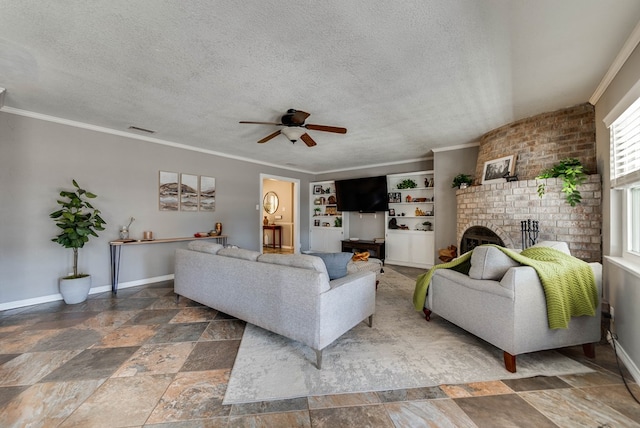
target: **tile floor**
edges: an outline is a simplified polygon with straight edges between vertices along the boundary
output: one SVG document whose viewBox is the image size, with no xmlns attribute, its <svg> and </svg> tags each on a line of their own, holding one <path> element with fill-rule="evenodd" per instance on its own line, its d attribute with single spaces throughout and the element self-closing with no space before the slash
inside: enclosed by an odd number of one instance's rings
<svg viewBox="0 0 640 428">
<path fill-rule="evenodd" d="M 244 329 L 244 323 L 183 298 L 176 304 L 171 281 L 123 289 L 114 297 L 109 293 L 91 296 L 85 303 L 70 305 L 57 302 L 0 312 L 0 427 L 137 427 L 146 426 L 169 427 L 496 427 L 640 427 L 640 406 L 631 399 L 617 372 L 615 357 L 609 345 L 600 344 L 594 361 L 583 358 L 580 346 L 562 351 L 595 369 L 594 373 L 573 376 L 547 377 L 329 396 L 301 397 L 297 399 L 239 405 L 222 405 L 225 390 Z M 413 277 L 417 271 L 398 267 L 398 271 Z M 633 384 L 636 395 L 640 397 L 640 388 Z"/>
</svg>

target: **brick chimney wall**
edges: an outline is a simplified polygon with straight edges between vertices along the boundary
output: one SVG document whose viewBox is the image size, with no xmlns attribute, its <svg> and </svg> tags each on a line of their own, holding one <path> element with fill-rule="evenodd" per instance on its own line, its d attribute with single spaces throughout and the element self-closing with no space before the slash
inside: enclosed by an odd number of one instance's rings
<svg viewBox="0 0 640 428">
<path fill-rule="evenodd" d="M 476 169 L 476 182 L 480 183 L 485 162 L 510 155 L 516 155 L 515 173 L 520 181 L 471 186 L 467 189 L 457 191 L 457 241 L 459 246 L 463 233 L 472 226 L 484 226 L 496 233 L 509 248 L 522 248 L 521 221 L 530 219 L 539 221 L 540 236 L 538 240 L 557 240 L 567 242 L 573 255 L 587 261 L 601 261 L 602 256 L 601 243 L 601 178 L 596 174 L 595 131 L 595 111 L 591 104 L 587 103 L 521 120 L 493 130 L 480 138 L 479 154 Z M 579 187 L 583 200 L 573 208 L 565 200 L 560 179 L 547 179 L 547 191 L 542 200 L 537 194 L 538 181 L 534 179 L 543 170 L 568 157 L 578 158 L 590 174 L 588 182 Z"/>
</svg>

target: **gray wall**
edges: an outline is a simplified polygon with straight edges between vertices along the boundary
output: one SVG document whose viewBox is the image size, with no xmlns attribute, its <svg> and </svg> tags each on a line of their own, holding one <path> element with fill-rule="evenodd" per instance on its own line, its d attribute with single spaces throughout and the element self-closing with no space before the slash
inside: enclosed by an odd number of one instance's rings
<svg viewBox="0 0 640 428">
<path fill-rule="evenodd" d="M 603 199 L 603 223 L 602 227 L 603 241 L 603 255 L 608 256 L 620 256 L 621 244 L 619 237 L 620 218 L 621 212 L 620 197 L 610 190 L 609 143 L 609 133 L 603 122 L 604 118 L 640 78 L 640 47 L 636 47 L 634 51 L 607 89 L 595 105 L 596 119 L 596 136 L 598 169 L 603 179 L 602 193 Z M 618 342 L 623 351 L 635 365 L 635 374 L 636 380 L 640 380 L 640 316 L 640 277 L 609 262 L 605 258 L 604 265 L 604 291 L 605 297 L 615 308 L 615 321 L 613 326 L 618 337 Z"/>
<path fill-rule="evenodd" d="M 434 154 L 435 174 L 435 193 L 436 197 L 435 212 L 436 216 L 435 239 L 436 263 L 441 262 L 438 258 L 438 250 L 446 248 L 452 244 L 459 248 L 456 236 L 457 207 L 456 198 L 456 189 L 451 187 L 454 177 L 462 173 L 474 176 L 478 157 L 479 145 L 455 150 L 443 151 L 438 151 Z"/>
<path fill-rule="evenodd" d="M 71 269 L 72 251 L 50 241 L 58 232 L 48 215 L 57 208 L 56 200 L 61 189 L 72 189 L 71 178 L 76 179 L 80 185 L 98 195 L 94 205 L 102 211 L 107 229 L 80 250 L 79 270 L 92 274 L 92 288 L 111 285 L 108 241 L 118 238 L 119 227 L 126 224 L 131 216 L 136 218 L 131 227 L 131 238 L 141 238 L 143 230 L 152 230 L 156 238 L 191 236 L 196 232 L 212 230 L 216 222 L 223 223 L 223 234 L 229 235 L 229 243 L 258 251 L 263 214 L 255 209 L 260 202 L 260 173 L 301 179 L 301 230 L 308 230 L 309 175 L 247 162 L 240 161 L 11 114 L 0 111 L 0 185 L 2 200 L 0 207 L 0 304 L 24 300 L 34 303 L 58 294 L 58 278 L 67 274 Z M 216 211 L 212 213 L 194 212 L 159 212 L 158 207 L 158 175 L 160 170 L 216 177 Z M 125 283 L 173 274 L 173 256 L 175 249 L 185 243 L 130 246 L 123 249 L 120 282 Z M 308 247 L 307 234 L 301 233 L 302 248 Z"/>
</svg>

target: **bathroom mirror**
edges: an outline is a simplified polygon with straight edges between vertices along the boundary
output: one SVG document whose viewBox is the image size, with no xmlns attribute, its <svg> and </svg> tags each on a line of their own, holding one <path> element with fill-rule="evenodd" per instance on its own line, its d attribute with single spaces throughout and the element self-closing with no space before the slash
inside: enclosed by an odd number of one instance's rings
<svg viewBox="0 0 640 428">
<path fill-rule="evenodd" d="M 274 214 L 277 210 L 279 204 L 279 200 L 277 195 L 274 191 L 270 191 L 265 194 L 263 201 L 263 206 L 266 213 L 270 214 Z"/>
</svg>

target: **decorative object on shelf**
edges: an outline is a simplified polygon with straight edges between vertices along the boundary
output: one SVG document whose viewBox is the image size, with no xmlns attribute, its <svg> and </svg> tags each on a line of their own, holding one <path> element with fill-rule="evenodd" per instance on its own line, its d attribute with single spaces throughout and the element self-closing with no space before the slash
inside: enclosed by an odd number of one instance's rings
<svg viewBox="0 0 640 428">
<path fill-rule="evenodd" d="M 403 180 L 397 184 L 397 188 L 400 189 L 410 189 L 415 188 L 417 187 L 417 183 L 412 179 L 405 179 Z"/>
<path fill-rule="evenodd" d="M 398 229 L 397 220 L 395 217 L 393 218 L 391 218 L 388 223 L 388 228 L 391 229 Z"/>
<path fill-rule="evenodd" d="M 331 189 L 332 188 L 328 187 L 326 188 L 324 193 L 327 194 L 331 193 Z"/>
<path fill-rule="evenodd" d="M 473 183 L 473 179 L 470 175 L 464 174 L 461 173 L 454 177 L 451 188 L 456 188 L 462 189 L 466 188 Z"/>
<path fill-rule="evenodd" d="M 131 217 L 129 222 L 127 226 L 122 226 L 119 232 L 119 235 L 120 239 L 129 239 L 129 233 L 131 224 L 135 221 L 135 217 Z"/>
<path fill-rule="evenodd" d="M 395 211 L 396 210 L 392 208 L 390 209 L 389 210 L 389 216 L 394 216 L 396 215 Z"/>
<path fill-rule="evenodd" d="M 407 195 L 405 199 L 408 203 L 412 202 L 412 197 L 411 195 Z"/>
<path fill-rule="evenodd" d="M 76 181 L 72 180 L 75 191 L 61 191 L 60 196 L 65 199 L 56 201 L 62 208 L 48 215 L 62 231 L 59 235 L 50 240 L 73 250 L 73 274 L 60 279 L 60 291 L 66 303 L 73 304 L 85 301 L 88 295 L 91 285 L 91 279 L 90 275 L 78 272 L 78 249 L 83 248 L 91 236 L 99 237 L 96 231 L 103 231 L 106 223 L 100 216 L 100 211 L 92 206 L 88 199 L 95 199 L 96 195 L 81 188 Z"/>
<path fill-rule="evenodd" d="M 323 194 L 324 192 L 322 185 L 314 185 L 313 188 L 313 194 L 316 195 Z"/>
<path fill-rule="evenodd" d="M 155 239 L 153 237 L 153 232 L 151 231 L 143 231 L 143 240 L 147 240 L 147 241 Z"/>
<path fill-rule="evenodd" d="M 421 224 L 424 226 L 425 226 L 425 230 L 430 231 L 432 231 L 432 223 L 428 221 L 426 221 Z"/>
<path fill-rule="evenodd" d="M 401 197 L 402 199 L 402 195 L 401 192 L 392 192 L 388 193 L 388 202 L 393 203 L 398 203 L 402 202 Z"/>
<path fill-rule="evenodd" d="M 265 226 L 269 224 L 269 221 L 266 215 L 265 217 L 264 215 L 263 220 L 263 225 L 265 225 Z"/>
<path fill-rule="evenodd" d="M 432 177 L 430 178 L 428 177 L 424 179 L 425 187 L 428 188 L 434 187 L 434 178 Z"/>
<path fill-rule="evenodd" d="M 336 217 L 334 220 L 334 226 L 337 227 L 342 227 L 342 217 Z"/>
<path fill-rule="evenodd" d="M 335 195 L 332 195 L 328 197 L 327 202 L 329 204 L 336 204 L 337 200 Z"/>
<path fill-rule="evenodd" d="M 321 212 L 321 208 L 317 207 L 315 208 L 314 209 L 314 216 L 319 216 Z"/>
<path fill-rule="evenodd" d="M 315 219 L 314 222 L 314 226 L 318 227 L 319 225 L 320 227 L 320 221 L 319 219 Z"/>
<path fill-rule="evenodd" d="M 424 211 L 418 207 L 416 207 L 415 210 L 415 216 L 426 216 L 427 214 L 428 213 Z"/>
<path fill-rule="evenodd" d="M 482 184 L 487 184 L 501 182 L 505 182 L 505 174 L 512 175 L 515 173 L 515 155 L 511 155 L 485 162 L 484 165 L 482 179 Z"/>
<path fill-rule="evenodd" d="M 504 177 L 507 183 L 508 182 L 514 182 L 519 181 L 517 175 L 510 175 L 507 173 Z"/>
<path fill-rule="evenodd" d="M 337 213 L 337 208 L 334 206 L 326 206 L 325 210 L 325 214 L 328 215 L 336 215 Z"/>
<path fill-rule="evenodd" d="M 215 231 L 217 235 L 221 235 L 222 233 L 222 224 L 220 222 L 216 222 L 218 223 L 215 223 Z"/>
<path fill-rule="evenodd" d="M 587 180 L 587 173 L 580 161 L 576 158 L 567 158 L 560 161 L 550 168 L 544 169 L 535 179 L 545 179 L 541 184 L 539 182 L 537 192 L 541 199 L 546 192 L 546 178 L 561 178 L 563 183 L 562 191 L 565 195 L 566 202 L 572 207 L 581 202 L 581 192 L 576 188 Z"/>
</svg>

